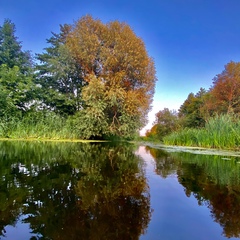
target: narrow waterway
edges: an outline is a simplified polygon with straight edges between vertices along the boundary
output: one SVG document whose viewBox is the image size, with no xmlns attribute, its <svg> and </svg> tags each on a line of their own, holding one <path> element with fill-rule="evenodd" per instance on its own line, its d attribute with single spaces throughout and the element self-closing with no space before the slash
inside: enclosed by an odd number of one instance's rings
<svg viewBox="0 0 240 240">
<path fill-rule="evenodd" d="M 240 239 L 240 158 L 235 156 L 213 155 L 177 151 L 165 149 L 159 149 L 143 146 L 137 147 L 131 144 L 117 143 L 70 143 L 1 141 L 0 146 L 0 239 L 22 240 L 31 239 L 89 239 L 94 240 L 105 239 L 178 240 L 205 240 Z"/>
</svg>

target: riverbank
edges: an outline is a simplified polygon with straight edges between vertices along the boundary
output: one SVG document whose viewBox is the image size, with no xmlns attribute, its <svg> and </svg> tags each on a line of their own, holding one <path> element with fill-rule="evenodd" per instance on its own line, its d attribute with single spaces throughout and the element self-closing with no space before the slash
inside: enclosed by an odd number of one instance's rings
<svg viewBox="0 0 240 240">
<path fill-rule="evenodd" d="M 46 138 L 0 138 L 0 141 L 30 141 L 47 142 L 77 142 L 75 143 L 79 142 L 81 143 L 96 142 L 110 142 L 106 140 L 90 140 L 74 139 L 62 139 Z"/>
<path fill-rule="evenodd" d="M 200 147 L 188 146 L 180 146 L 166 145 L 161 143 L 142 141 L 118 141 L 121 142 L 128 142 L 138 146 L 145 146 L 157 149 L 161 149 L 168 152 L 188 152 L 196 154 L 211 155 L 231 156 L 240 157 L 240 151 L 234 150 L 224 149 L 217 149 Z M 61 139 L 39 138 L 0 138 L 0 141 L 24 141 L 51 142 L 62 142 L 83 143 L 93 143 L 110 142 L 112 141 L 104 140 L 93 140 L 71 139 Z"/>
<path fill-rule="evenodd" d="M 142 141 L 140 142 L 133 142 L 137 145 L 145 146 L 157 149 L 161 149 L 168 152 L 188 152 L 196 154 L 211 155 L 229 156 L 240 157 L 240 151 L 236 150 L 222 149 L 218 149 L 201 147 L 189 146 L 183 146 L 167 145 L 159 143 L 153 142 Z"/>
<path fill-rule="evenodd" d="M 163 143 L 167 145 L 188 146 L 204 147 L 208 148 L 229 150 L 238 151 L 240 150 L 240 121 L 238 116 L 232 115 L 220 115 L 210 119 L 206 122 L 205 127 L 201 128 L 191 128 L 179 130 L 174 132 L 167 136 L 163 137 Z"/>
</svg>

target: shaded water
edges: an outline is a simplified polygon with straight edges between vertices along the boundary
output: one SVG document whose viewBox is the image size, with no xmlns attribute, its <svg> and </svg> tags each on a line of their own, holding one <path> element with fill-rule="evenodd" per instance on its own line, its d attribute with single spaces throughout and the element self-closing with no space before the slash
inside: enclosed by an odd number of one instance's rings
<svg viewBox="0 0 240 240">
<path fill-rule="evenodd" d="M 136 239 L 240 239 L 240 159 L 235 157 L 197 155 L 190 153 L 168 152 L 164 150 L 145 147 L 137 147 L 129 144 L 85 143 L 0 142 L 0 239 Z"/>
</svg>

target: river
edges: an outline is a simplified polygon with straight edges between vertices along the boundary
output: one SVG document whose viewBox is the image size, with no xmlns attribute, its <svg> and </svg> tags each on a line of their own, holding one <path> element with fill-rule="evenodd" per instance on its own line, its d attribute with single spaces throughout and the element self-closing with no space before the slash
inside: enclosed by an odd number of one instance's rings
<svg viewBox="0 0 240 240">
<path fill-rule="evenodd" d="M 0 239 L 22 240 L 31 239 L 107 239 L 115 239 L 184 240 L 188 239 L 201 240 L 240 239 L 240 160 L 238 156 L 211 154 L 199 154 L 199 152 L 174 151 L 173 149 L 138 146 L 128 143 L 75 143 L 12 141 L 0 141 Z"/>
</svg>

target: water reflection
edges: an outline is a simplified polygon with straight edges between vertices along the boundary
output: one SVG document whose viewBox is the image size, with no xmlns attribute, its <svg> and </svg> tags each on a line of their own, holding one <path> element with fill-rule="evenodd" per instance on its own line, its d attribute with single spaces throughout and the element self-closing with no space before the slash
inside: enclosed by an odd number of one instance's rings
<svg viewBox="0 0 240 240">
<path fill-rule="evenodd" d="M 30 228 L 29 236 L 33 239 L 137 239 L 146 229 L 151 216 L 149 192 L 144 173 L 143 162 L 133 154 L 132 145 L 88 144 L 64 143 L 41 143 L 19 142 L 0 142 L 0 233 L 3 238 L 8 236 L 7 225 L 28 224 Z"/>
<path fill-rule="evenodd" d="M 228 238 L 235 237 L 240 239 L 240 168 L 239 159 L 231 157 L 225 158 L 221 156 L 216 156 L 196 155 L 189 153 L 173 153 L 175 152 L 168 153 L 164 150 L 149 148 L 147 147 L 148 152 L 152 155 L 156 162 L 156 173 L 165 178 L 169 175 L 176 173 L 177 175 L 178 181 L 184 188 L 185 193 L 187 197 L 193 196 L 197 199 L 200 206 L 204 205 L 209 208 L 213 219 L 215 222 L 219 223 L 223 230 L 223 235 Z"/>
</svg>

